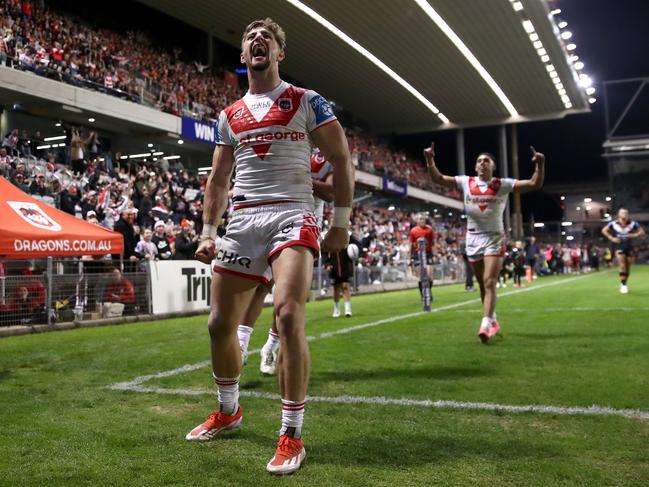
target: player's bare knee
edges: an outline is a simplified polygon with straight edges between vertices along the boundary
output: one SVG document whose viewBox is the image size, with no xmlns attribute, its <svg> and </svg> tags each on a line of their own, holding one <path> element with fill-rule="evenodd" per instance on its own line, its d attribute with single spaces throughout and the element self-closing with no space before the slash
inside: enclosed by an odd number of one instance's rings
<svg viewBox="0 0 649 487">
<path fill-rule="evenodd" d="M 228 324 L 223 318 L 223 316 L 216 313 L 209 314 L 207 325 L 208 323 L 208 330 L 211 338 L 215 339 L 222 338 L 228 335 L 233 332 L 233 327 Z"/>
<path fill-rule="evenodd" d="M 275 314 L 277 321 L 277 325 L 281 335 L 285 336 L 297 332 L 296 324 L 299 320 L 298 319 L 304 312 L 304 306 L 296 301 L 294 300 L 285 300 L 287 301 L 282 301 L 275 304 Z"/>
<path fill-rule="evenodd" d="M 484 288 L 487 289 L 495 289 L 496 287 L 497 281 L 496 277 L 488 277 L 484 279 Z"/>
</svg>

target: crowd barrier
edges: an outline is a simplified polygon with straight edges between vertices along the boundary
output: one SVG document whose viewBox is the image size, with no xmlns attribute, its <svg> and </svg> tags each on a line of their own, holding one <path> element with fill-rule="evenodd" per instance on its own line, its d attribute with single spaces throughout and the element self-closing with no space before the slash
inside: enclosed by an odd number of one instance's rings
<svg viewBox="0 0 649 487">
<path fill-rule="evenodd" d="M 60 323 L 133 316 L 161 315 L 206 312 L 210 305 L 211 270 L 209 266 L 196 261 L 163 261 L 141 262 L 101 260 L 59 259 L 49 258 L 20 261 L 0 261 L 0 326 L 25 325 L 49 325 Z M 354 293 L 358 294 L 417 288 L 418 279 L 404 262 L 370 267 L 356 264 L 350 284 Z M 434 286 L 464 281 L 463 263 L 449 262 L 432 266 Z M 329 297 L 333 294 L 327 272 L 319 262 L 314 269 L 310 299 Z M 272 304 L 272 295 L 268 295 L 267 302 Z"/>
</svg>

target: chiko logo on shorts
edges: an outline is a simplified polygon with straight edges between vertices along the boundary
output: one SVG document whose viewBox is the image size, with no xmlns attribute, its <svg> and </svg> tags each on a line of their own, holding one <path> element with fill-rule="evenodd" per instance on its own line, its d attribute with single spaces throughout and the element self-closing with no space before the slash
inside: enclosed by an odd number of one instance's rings
<svg viewBox="0 0 649 487">
<path fill-rule="evenodd" d="M 7 204 L 19 215 L 32 226 L 42 229 L 57 232 L 63 228 L 45 213 L 36 203 L 26 202 L 7 201 Z"/>
<path fill-rule="evenodd" d="M 237 264 L 249 269 L 252 261 L 250 257 L 245 256 L 241 256 L 238 254 L 233 252 L 229 252 L 223 249 L 219 249 L 216 253 L 215 259 L 222 262 L 232 264 Z"/>
</svg>

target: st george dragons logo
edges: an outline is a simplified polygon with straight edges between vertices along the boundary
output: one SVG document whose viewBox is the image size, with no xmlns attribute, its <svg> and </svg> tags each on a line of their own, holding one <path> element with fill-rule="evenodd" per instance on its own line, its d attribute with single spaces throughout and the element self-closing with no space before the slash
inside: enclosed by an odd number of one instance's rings
<svg viewBox="0 0 649 487">
<path fill-rule="evenodd" d="M 55 232 L 59 231 L 63 228 L 43 211 L 37 203 L 25 202 L 7 201 L 7 204 L 20 216 L 31 225 L 38 228 Z"/>
</svg>

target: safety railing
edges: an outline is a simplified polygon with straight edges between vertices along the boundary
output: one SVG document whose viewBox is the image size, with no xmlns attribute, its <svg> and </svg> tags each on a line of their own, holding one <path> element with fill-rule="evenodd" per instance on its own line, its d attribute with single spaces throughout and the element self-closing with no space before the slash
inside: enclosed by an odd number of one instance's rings
<svg viewBox="0 0 649 487">
<path fill-rule="evenodd" d="M 369 293 L 414 288 L 418 287 L 419 279 L 411 267 L 405 262 L 373 266 L 365 266 L 361 264 L 356 264 L 350 282 L 353 292 L 358 293 Z M 445 262 L 432 265 L 433 286 L 463 282 L 465 278 L 465 267 L 463 261 L 457 262 Z M 329 274 L 323 267 L 315 267 L 312 285 L 312 291 L 321 296 L 331 295 L 332 289 Z"/>
<path fill-rule="evenodd" d="M 135 315 L 150 313 L 150 282 L 147 267 L 131 266 L 124 266 L 118 261 L 103 260 L 59 259 L 48 258 L 28 261 L 0 261 L 0 326 L 46 324 Z"/>
<path fill-rule="evenodd" d="M 28 261 L 0 261 L 0 326 L 52 324 L 56 323 L 152 314 L 152 299 L 150 267 L 140 262 L 69 258 L 65 259 L 48 258 Z M 416 288 L 419 282 L 411 267 L 404 262 L 385 265 L 371 266 L 355 265 L 350 281 L 351 291 L 357 294 Z M 460 262 L 446 262 L 432 265 L 433 286 L 464 281 L 464 264 Z M 333 287 L 327 271 L 320 265 L 316 265 L 313 275 L 312 288 L 312 298 L 331 296 Z M 179 282 L 178 289 L 179 296 L 186 293 Z M 182 308 L 175 312 L 184 312 Z"/>
</svg>

